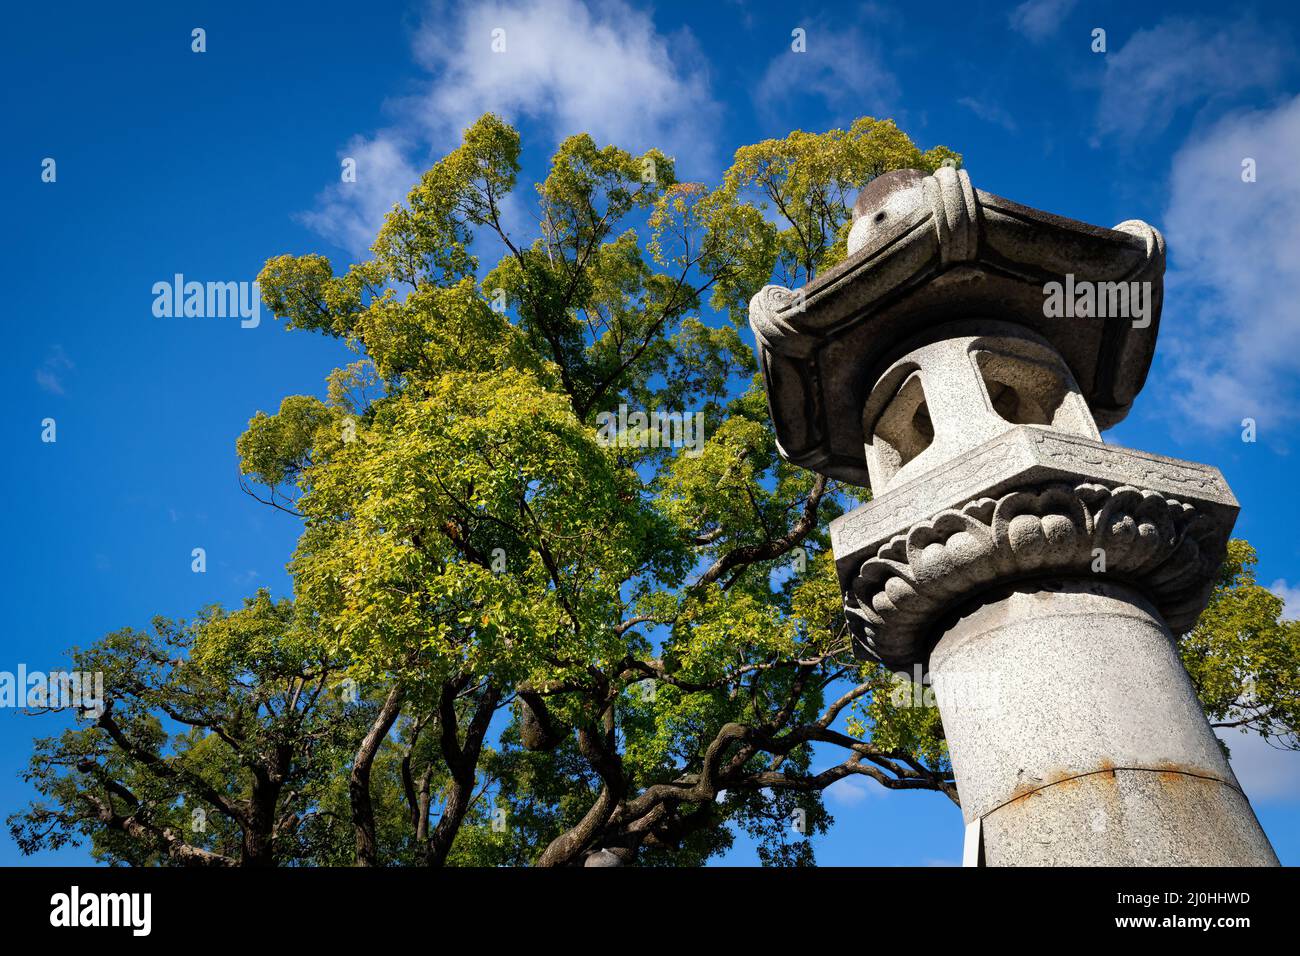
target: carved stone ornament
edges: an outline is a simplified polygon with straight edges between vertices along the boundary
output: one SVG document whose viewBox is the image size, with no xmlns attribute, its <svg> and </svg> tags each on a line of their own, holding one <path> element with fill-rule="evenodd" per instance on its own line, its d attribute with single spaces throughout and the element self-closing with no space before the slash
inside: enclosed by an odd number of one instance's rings
<svg viewBox="0 0 1300 956">
<path fill-rule="evenodd" d="M 1038 577 L 1102 577 L 1132 584 L 1149 598 L 1175 633 L 1191 627 L 1204 606 L 1227 541 L 1222 524 L 1196 507 L 1153 491 L 1127 486 L 1112 488 L 1093 483 L 1057 484 L 1012 492 L 996 498 L 981 497 L 917 523 L 881 546 L 877 553 L 862 563 L 845 596 L 846 612 L 859 654 L 901 667 L 926 659 L 934 625 L 955 605 L 975 594 L 1015 581 Z"/>
</svg>

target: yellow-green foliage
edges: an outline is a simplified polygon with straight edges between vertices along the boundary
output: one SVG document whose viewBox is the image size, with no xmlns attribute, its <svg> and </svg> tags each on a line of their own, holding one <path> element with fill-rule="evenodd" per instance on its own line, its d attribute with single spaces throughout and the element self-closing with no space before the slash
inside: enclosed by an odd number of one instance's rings
<svg viewBox="0 0 1300 956">
<path fill-rule="evenodd" d="M 1285 747 L 1300 748 L 1295 729 L 1300 725 L 1300 622 L 1282 619 L 1283 600 L 1255 581 L 1256 552 L 1244 540 L 1229 541 L 1228 554 L 1211 600 L 1195 627 L 1180 642 L 1181 655 L 1211 721 L 1271 737 Z"/>
</svg>

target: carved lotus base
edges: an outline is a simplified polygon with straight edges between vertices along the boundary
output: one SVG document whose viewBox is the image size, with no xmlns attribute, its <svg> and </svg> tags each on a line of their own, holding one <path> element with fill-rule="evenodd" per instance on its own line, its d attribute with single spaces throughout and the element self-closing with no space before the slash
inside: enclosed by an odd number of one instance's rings
<svg viewBox="0 0 1300 956">
<path fill-rule="evenodd" d="M 925 661 L 945 614 L 1004 584 L 1035 577 L 1101 577 L 1125 582 L 1141 591 L 1156 607 L 1173 633 L 1190 630 L 1207 601 L 1237 513 L 1237 503 L 1215 469 L 1025 427 L 999 437 L 961 461 L 936 469 L 837 520 L 832 531 L 846 611 L 858 655 L 901 668 Z M 916 509 L 948 500 L 922 517 L 912 517 Z"/>
</svg>

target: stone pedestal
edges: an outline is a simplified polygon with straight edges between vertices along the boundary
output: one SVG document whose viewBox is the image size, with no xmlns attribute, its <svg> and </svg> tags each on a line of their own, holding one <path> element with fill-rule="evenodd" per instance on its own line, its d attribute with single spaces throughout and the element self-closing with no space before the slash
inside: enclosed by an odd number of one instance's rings
<svg viewBox="0 0 1300 956">
<path fill-rule="evenodd" d="M 974 189 L 964 171 L 941 169 L 932 176 L 905 170 L 877 178 L 858 199 L 847 259 L 798 292 L 768 285 L 749 306 L 780 452 L 788 460 L 873 492 L 872 500 L 831 522 L 831 538 L 855 652 L 903 672 L 928 670 L 936 690 L 968 831 L 982 834 L 982 861 L 995 865 L 1276 865 L 1277 861 L 1202 712 L 1171 637 L 1193 627 L 1209 596 L 1239 507 L 1218 469 L 1104 444 L 1098 431 L 1123 419 L 1146 378 L 1159 325 L 1165 253 L 1161 234 L 1147 223 L 1127 221 L 1109 230 L 1050 215 Z M 1079 303 L 1108 303 L 1102 315 L 1051 304 L 1063 289 L 1084 291 Z"/>
<path fill-rule="evenodd" d="M 951 752 L 965 820 L 980 827 L 983 862 L 988 865 L 1051 865 L 1230 866 L 1276 864 L 1276 859 L 1205 718 L 1171 636 L 1155 608 L 1136 589 L 1096 579 L 1043 579 L 994 592 L 956 617 L 929 656 L 930 674 Z"/>
</svg>

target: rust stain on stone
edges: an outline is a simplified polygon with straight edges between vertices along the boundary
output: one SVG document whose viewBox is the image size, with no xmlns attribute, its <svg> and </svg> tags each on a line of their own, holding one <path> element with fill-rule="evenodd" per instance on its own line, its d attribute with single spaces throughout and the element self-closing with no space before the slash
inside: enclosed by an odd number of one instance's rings
<svg viewBox="0 0 1300 956">
<path fill-rule="evenodd" d="M 1203 768 L 1179 764 L 1175 762 L 1161 762 L 1152 769 L 1160 783 L 1168 785 L 1175 785 L 1183 788 L 1193 786 L 1201 781 L 1210 780 L 1225 783 Z"/>
<path fill-rule="evenodd" d="M 1118 770 L 1152 773 L 1163 784 L 1184 789 L 1196 786 L 1194 782 L 1209 781 L 1225 783 L 1203 768 L 1166 761 L 1146 767 L 1120 767 L 1107 758 L 1103 758 L 1090 770 L 1054 770 L 1018 784 L 1009 798 L 996 809 L 1002 809 L 1024 801 L 1050 788 L 1063 788 L 1072 789 L 1086 784 L 1094 787 L 1104 800 L 1118 797 Z"/>
<path fill-rule="evenodd" d="M 1024 800 L 1049 788 L 1073 788 L 1081 785 L 1085 779 L 1095 783 L 1109 784 L 1108 790 L 1113 790 L 1117 780 L 1116 772 L 1119 768 L 1107 758 L 1102 758 L 1093 769 L 1083 770 L 1054 770 L 1041 777 L 1020 784 L 1013 790 L 1009 799 L 998 808 L 1005 807 Z"/>
<path fill-rule="evenodd" d="M 1012 792 L 1010 797 L 1003 806 L 1026 799 L 1047 788 L 1066 784 L 1077 776 L 1077 772 L 1065 770 L 1053 770 L 1040 777 L 1031 778 L 1020 783 Z"/>
</svg>

